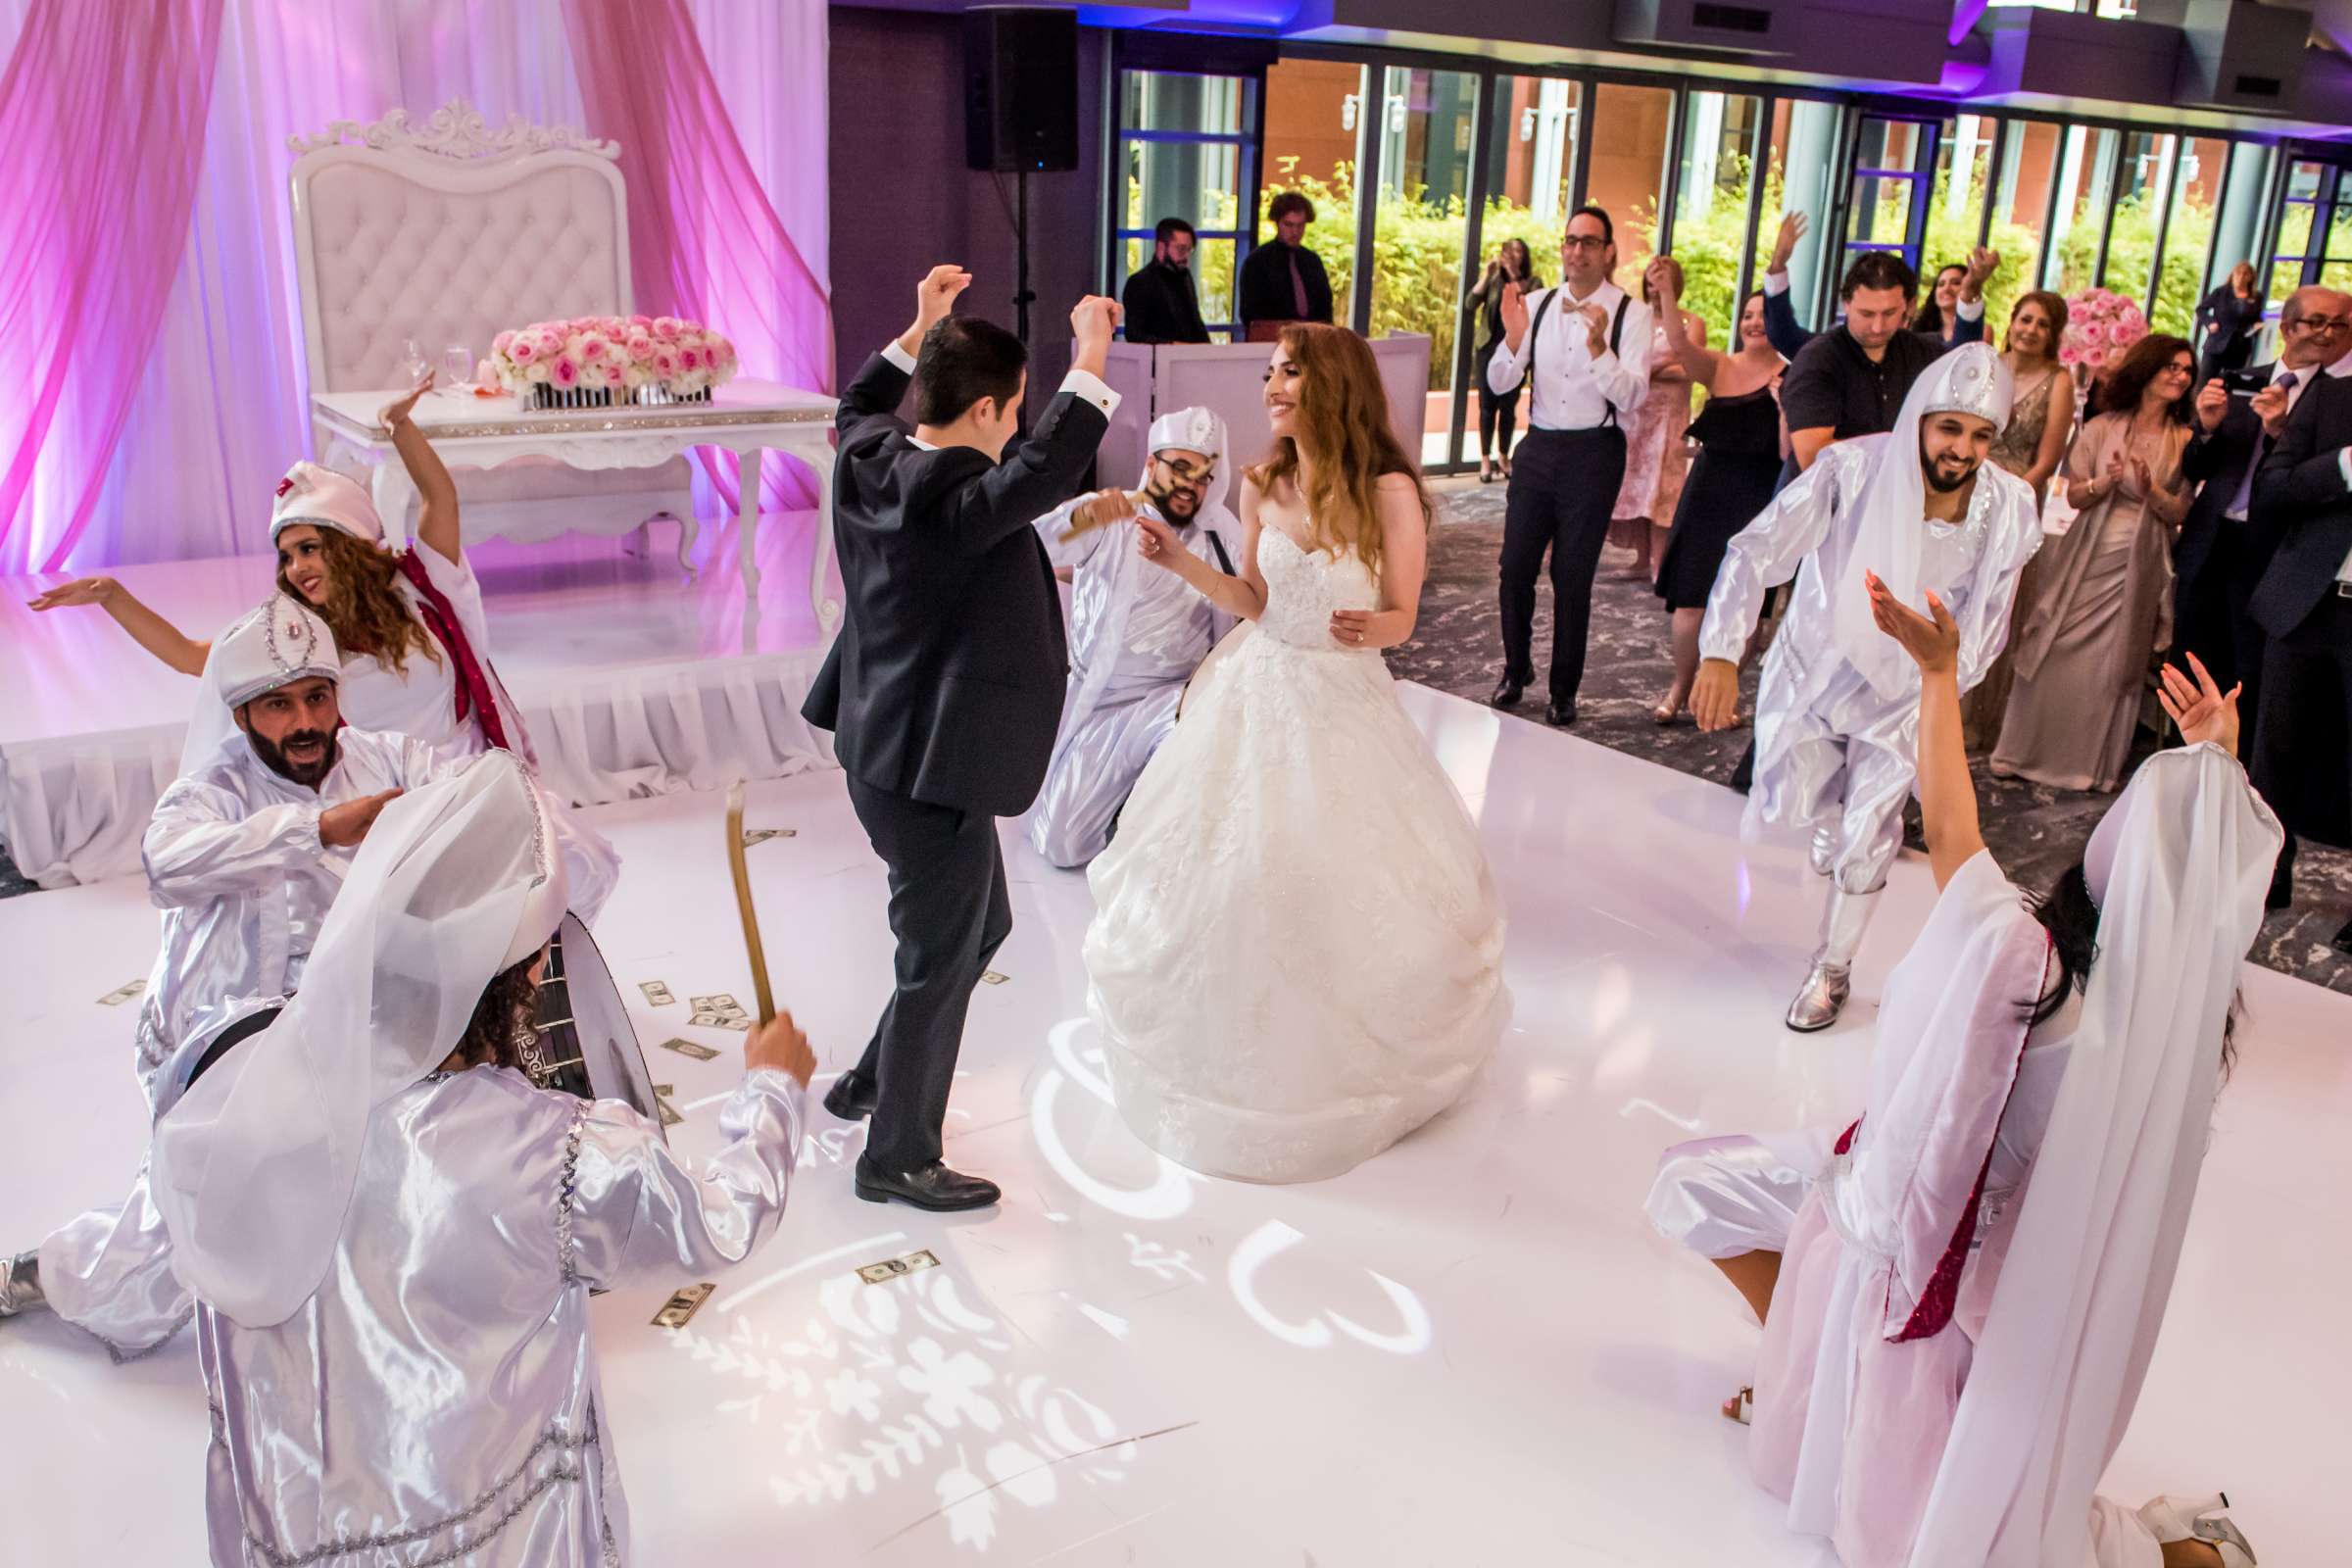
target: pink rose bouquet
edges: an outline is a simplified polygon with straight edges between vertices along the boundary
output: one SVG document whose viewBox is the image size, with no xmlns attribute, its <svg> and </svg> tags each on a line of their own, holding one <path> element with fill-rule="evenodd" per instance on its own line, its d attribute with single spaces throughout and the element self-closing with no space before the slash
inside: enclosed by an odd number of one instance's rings
<svg viewBox="0 0 2352 1568">
<path fill-rule="evenodd" d="M 2101 287 L 2089 287 L 2078 291 L 2067 298 L 2068 323 L 2061 342 L 2059 360 L 2080 374 L 2098 371 L 2118 359 L 2148 332 L 2148 323 L 2137 302 Z"/>
<path fill-rule="evenodd" d="M 532 323 L 498 333 L 482 368 L 484 377 L 519 394 L 540 383 L 562 390 L 608 391 L 626 401 L 700 396 L 733 378 L 739 365 L 734 345 L 699 323 L 665 316 L 579 316 Z"/>
</svg>

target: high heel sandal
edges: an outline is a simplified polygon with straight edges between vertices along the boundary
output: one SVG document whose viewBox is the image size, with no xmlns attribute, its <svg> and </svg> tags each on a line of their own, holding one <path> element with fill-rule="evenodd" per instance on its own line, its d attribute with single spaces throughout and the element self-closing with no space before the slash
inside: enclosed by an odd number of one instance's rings
<svg viewBox="0 0 2352 1568">
<path fill-rule="evenodd" d="M 1721 1412 L 1726 1418 L 1743 1426 L 1751 1424 L 1753 1401 L 1753 1387 L 1746 1387 L 1740 1390 L 1734 1400 L 1726 1401 Z"/>
<path fill-rule="evenodd" d="M 2257 1560 L 2244 1535 L 2224 1511 L 2229 1505 L 2226 1494 L 2218 1494 L 2201 1500 L 2165 1496 L 2150 1500 L 2137 1513 L 2161 1543 L 2195 1541 L 2214 1546 L 2226 1568 L 2252 1568 Z"/>
<path fill-rule="evenodd" d="M 1690 717 L 1690 712 L 1687 698 L 1679 704 L 1662 702 L 1651 710 L 1651 718 L 1658 727 L 1672 727 Z"/>
</svg>

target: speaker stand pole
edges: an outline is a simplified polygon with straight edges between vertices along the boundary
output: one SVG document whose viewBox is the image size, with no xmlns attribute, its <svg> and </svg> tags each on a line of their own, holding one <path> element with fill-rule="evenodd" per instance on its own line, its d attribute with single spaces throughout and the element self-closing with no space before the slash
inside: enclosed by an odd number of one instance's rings
<svg viewBox="0 0 2352 1568">
<path fill-rule="evenodd" d="M 1030 287 L 1029 267 L 1029 215 L 1028 171 L 1025 166 L 1017 172 L 1016 269 L 1017 279 L 1014 299 L 1017 334 L 1025 350 L 1031 346 L 1030 308 L 1036 297 Z"/>
</svg>

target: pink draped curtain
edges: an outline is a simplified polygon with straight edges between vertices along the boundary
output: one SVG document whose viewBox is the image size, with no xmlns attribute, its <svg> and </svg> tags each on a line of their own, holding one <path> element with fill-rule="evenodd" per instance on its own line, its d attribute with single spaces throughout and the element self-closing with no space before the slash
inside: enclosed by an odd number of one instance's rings
<svg viewBox="0 0 2352 1568">
<path fill-rule="evenodd" d="M 11 383 L 0 420 L 0 575 L 59 569 L 90 522 L 180 267 L 197 181 L 220 27 L 221 0 L 35 0 L 26 12 L 0 92 L 0 360 Z"/>
<path fill-rule="evenodd" d="M 825 288 L 785 230 L 746 154 L 683 0 L 564 0 L 564 14 L 588 126 L 595 134 L 617 141 L 629 194 L 629 240 L 637 310 L 702 320 L 735 342 L 746 373 L 829 393 L 832 383 L 829 303 Z M 814 487 L 790 464 L 774 461 L 763 470 L 762 505 L 770 510 L 812 505 Z M 705 467 L 728 506 L 736 505 L 733 464 L 706 451 Z"/>
</svg>

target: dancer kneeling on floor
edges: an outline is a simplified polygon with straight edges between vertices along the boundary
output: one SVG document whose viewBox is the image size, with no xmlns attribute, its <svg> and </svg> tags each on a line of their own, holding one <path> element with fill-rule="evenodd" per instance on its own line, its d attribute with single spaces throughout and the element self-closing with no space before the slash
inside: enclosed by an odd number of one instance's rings
<svg viewBox="0 0 2352 1568">
<path fill-rule="evenodd" d="M 567 892 L 539 793 L 510 754 L 494 753 L 387 806 L 366 840 L 315 948 L 301 989 L 273 1022 L 208 1064 L 157 1128 L 152 1181 L 181 1275 L 198 1298 L 199 1354 L 213 1415 L 206 1514 L 214 1568 L 319 1560 L 464 1561 L 487 1568 L 627 1562 L 627 1520 L 588 1323 L 589 1290 L 646 1276 L 694 1278 L 744 1258 L 772 1233 L 784 1209 L 813 1055 L 787 1015 L 747 1041 L 747 1076 L 719 1112 L 725 1143 L 698 1174 L 666 1151 L 659 1126 L 623 1103 L 540 1090 L 519 1070 L 518 1049 Z"/>
<path fill-rule="evenodd" d="M 2037 900 L 2020 895 L 1984 847 L 1961 733 L 1959 627 L 1933 595 L 1929 620 L 1870 579 L 1877 619 L 1916 659 L 1924 680 L 1919 745 L 1921 796 L 1938 900 L 1910 954 L 1886 980 L 1864 1114 L 1838 1139 L 1720 1137 L 1678 1146 L 1665 1154 L 1647 1208 L 1658 1230 L 1715 1261 L 1764 1321 L 1748 1452 L 1757 1481 L 1788 1501 L 1790 1529 L 1827 1538 L 1854 1568 L 2149 1568 L 2253 1562 L 2220 1499 L 2160 1499 L 2132 1512 L 2092 1494 L 2126 1429 L 2156 1342 L 2193 1201 L 2215 1096 L 2231 1060 L 2230 1022 L 2240 964 L 2263 918 L 2263 896 L 2282 833 L 2234 758 L 2237 696 L 2168 667 L 2164 700 L 2185 742 L 2146 761 L 2059 884 Z M 1746 1391 L 1725 1412 L 1748 1420 Z"/>
<path fill-rule="evenodd" d="M 1056 867 L 1083 867 L 1108 844 L 1121 808 L 1146 765 L 1173 729 L 1190 680 L 1239 618 L 1173 572 L 1155 569 L 1135 549 L 1139 509 L 1169 527 L 1190 554 L 1227 573 L 1242 551 L 1243 528 L 1224 501 L 1230 486 L 1225 426 L 1212 410 L 1189 408 L 1163 416 L 1150 428 L 1151 455 L 1140 491 L 1080 498 L 1038 519 L 1037 530 L 1054 565 L 1072 581 L 1072 668 L 1053 759 L 1027 832 L 1033 849 Z"/>
</svg>

